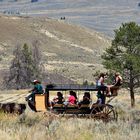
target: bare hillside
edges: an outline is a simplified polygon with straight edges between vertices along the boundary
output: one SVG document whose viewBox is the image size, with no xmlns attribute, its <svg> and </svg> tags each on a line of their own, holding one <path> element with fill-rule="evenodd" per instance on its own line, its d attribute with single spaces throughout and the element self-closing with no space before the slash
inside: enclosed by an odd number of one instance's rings
<svg viewBox="0 0 140 140">
<path fill-rule="evenodd" d="M 40 43 L 40 47 L 42 51 L 43 55 L 43 60 L 47 72 L 56 73 L 61 74 L 74 80 L 81 81 L 85 79 L 92 80 L 92 73 L 99 69 L 102 70 L 101 59 L 101 55 L 106 47 L 110 45 L 110 40 L 104 36 L 92 30 L 82 27 L 65 23 L 65 21 L 57 20 L 46 18 L 40 18 L 20 17 L 2 16 L 1 14 L 0 19 L 0 56 L 2 59 L 0 62 L 0 69 L 2 70 L 8 68 L 11 61 L 13 57 L 12 53 L 14 48 L 17 44 L 21 44 L 26 43 L 30 45 L 37 39 Z"/>
<path fill-rule="evenodd" d="M 139 5 L 140 1 L 138 0 L 35 0 L 37 2 L 33 2 L 34 0 L 0 0 L 0 13 L 2 13 L 10 15 L 18 15 L 39 16 L 47 16 L 52 18 L 59 19 L 63 17 L 69 22 L 91 28 L 97 31 L 105 34 L 108 36 L 113 37 L 114 35 L 114 31 L 115 29 L 120 27 L 121 24 L 127 22 L 131 21 L 135 21 L 136 23 L 140 24 L 140 7 Z"/>
</svg>

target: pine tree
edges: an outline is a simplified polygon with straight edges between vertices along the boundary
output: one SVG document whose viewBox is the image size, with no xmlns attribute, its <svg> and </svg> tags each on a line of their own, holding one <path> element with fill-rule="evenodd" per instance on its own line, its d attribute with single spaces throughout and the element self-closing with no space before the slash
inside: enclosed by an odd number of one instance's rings
<svg viewBox="0 0 140 140">
<path fill-rule="evenodd" d="M 17 45 L 13 53 L 14 57 L 14 58 L 11 63 L 11 65 L 9 69 L 9 75 L 5 77 L 4 78 L 4 84 L 7 88 L 11 88 L 16 87 L 17 89 L 19 88 L 16 84 L 16 83 L 20 83 L 18 84 L 21 85 L 20 80 L 21 82 L 20 78 L 21 79 L 20 75 L 21 71 L 21 58 L 20 60 L 21 56 L 21 52 L 20 54 L 21 50 L 19 49 L 22 49 L 18 46 Z"/>
<path fill-rule="evenodd" d="M 34 57 L 32 53 L 32 49 L 26 44 L 24 44 L 23 47 L 17 46 L 14 51 L 13 53 L 14 57 L 11 63 L 11 65 L 9 71 L 9 75 L 4 78 L 4 84 L 6 88 L 14 88 L 18 89 L 27 88 L 30 86 L 31 82 L 33 79 L 37 79 L 41 77 L 42 73 L 42 71 L 40 71 L 40 67 L 38 66 L 39 62 L 36 64 L 34 60 Z M 41 58 L 38 60 L 41 61 Z M 39 55 L 38 53 L 37 55 Z"/>
<path fill-rule="evenodd" d="M 102 57 L 104 60 L 103 64 L 107 69 L 114 70 L 120 72 L 123 76 L 123 80 L 126 86 L 130 89 L 131 105 L 132 106 L 136 105 L 135 104 L 135 101 L 134 90 L 139 87 L 140 87 L 140 26 L 138 26 L 135 22 L 132 22 L 123 24 L 122 25 L 119 29 L 115 30 L 115 37 L 113 41 L 112 39 L 112 43 L 111 47 L 107 48 L 105 53 L 104 53 Z"/>
<path fill-rule="evenodd" d="M 39 47 L 40 46 L 40 42 L 37 40 L 35 40 L 32 44 L 32 50 L 33 62 L 35 66 L 36 70 L 35 73 L 36 71 L 36 76 L 38 79 L 42 79 L 42 78 L 44 74 L 45 69 L 43 64 L 41 60 L 42 59 L 42 55 L 41 51 Z M 43 74 L 39 75 L 37 74 L 41 72 L 41 73 Z"/>
</svg>

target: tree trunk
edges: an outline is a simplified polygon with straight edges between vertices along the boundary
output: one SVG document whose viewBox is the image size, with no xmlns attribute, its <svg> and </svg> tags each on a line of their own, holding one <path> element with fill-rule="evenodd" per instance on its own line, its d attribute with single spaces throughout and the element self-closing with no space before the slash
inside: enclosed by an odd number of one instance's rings
<svg viewBox="0 0 140 140">
<path fill-rule="evenodd" d="M 135 106 L 135 102 L 134 89 L 134 83 L 133 79 L 134 81 L 133 76 L 133 72 L 131 68 L 130 70 L 130 91 L 131 103 L 131 107 L 134 107 Z"/>
<path fill-rule="evenodd" d="M 134 88 L 130 89 L 130 93 L 131 101 L 131 107 L 134 107 L 135 105 L 135 98 L 133 89 Z"/>
</svg>

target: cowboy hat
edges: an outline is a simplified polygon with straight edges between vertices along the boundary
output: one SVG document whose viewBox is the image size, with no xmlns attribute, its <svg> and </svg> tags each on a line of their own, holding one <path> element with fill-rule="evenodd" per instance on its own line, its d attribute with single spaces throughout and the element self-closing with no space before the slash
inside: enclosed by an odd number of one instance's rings
<svg viewBox="0 0 140 140">
<path fill-rule="evenodd" d="M 40 82 L 37 80 L 33 80 L 33 84 L 34 83 Z"/>
</svg>

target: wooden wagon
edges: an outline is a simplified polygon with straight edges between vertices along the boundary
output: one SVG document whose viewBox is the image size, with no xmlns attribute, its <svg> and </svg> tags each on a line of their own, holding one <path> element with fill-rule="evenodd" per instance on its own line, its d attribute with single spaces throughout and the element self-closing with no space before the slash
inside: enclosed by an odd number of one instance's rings
<svg viewBox="0 0 140 140">
<path fill-rule="evenodd" d="M 35 103 L 34 105 L 29 102 L 28 103 L 28 104 L 32 110 L 37 111 L 49 111 L 52 113 L 59 114 L 63 116 L 70 115 L 76 116 L 79 117 L 85 117 L 97 119 L 101 119 L 106 121 L 117 120 L 117 113 L 112 105 L 106 103 L 106 100 L 105 89 L 100 89 L 94 86 L 73 85 L 57 85 L 53 86 L 49 85 L 47 87 L 46 85 L 45 93 L 43 94 L 36 94 L 35 97 Z M 55 104 L 52 108 L 50 105 L 50 100 L 49 100 L 51 95 L 54 94 L 54 91 L 65 92 L 66 95 L 70 90 L 79 92 L 80 91 L 84 92 L 87 91 L 91 93 L 89 94 L 92 94 L 96 92 L 101 92 L 104 97 L 104 103 L 102 104 L 96 104 L 96 103 L 84 104 L 79 106 L 78 104 L 72 105 L 67 105 L 67 106 L 62 103 L 63 104 Z"/>
</svg>

